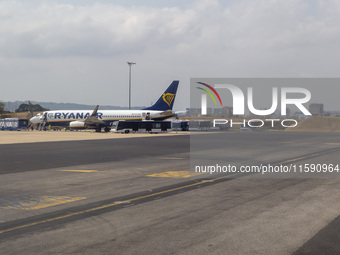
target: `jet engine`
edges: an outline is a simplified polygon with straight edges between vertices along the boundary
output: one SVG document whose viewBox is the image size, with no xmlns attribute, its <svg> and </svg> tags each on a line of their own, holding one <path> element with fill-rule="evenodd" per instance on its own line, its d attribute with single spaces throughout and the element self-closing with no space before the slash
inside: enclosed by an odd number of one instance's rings
<svg viewBox="0 0 340 255">
<path fill-rule="evenodd" d="M 71 121 L 69 125 L 71 129 L 83 129 L 85 128 L 85 124 L 84 121 Z"/>
</svg>

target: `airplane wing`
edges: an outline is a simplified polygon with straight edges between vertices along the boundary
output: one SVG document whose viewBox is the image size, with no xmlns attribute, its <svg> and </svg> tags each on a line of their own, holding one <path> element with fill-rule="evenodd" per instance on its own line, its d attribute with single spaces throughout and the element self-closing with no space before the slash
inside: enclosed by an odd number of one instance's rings
<svg viewBox="0 0 340 255">
<path fill-rule="evenodd" d="M 165 116 L 173 114 L 174 113 L 170 110 L 167 110 L 160 113 L 161 116 Z"/>
<path fill-rule="evenodd" d="M 84 120 L 84 123 L 88 126 L 98 126 L 96 127 L 102 126 L 100 127 L 105 126 L 105 123 L 103 121 L 99 120 L 97 114 L 99 106 L 100 105 L 97 105 L 92 113 L 88 118 Z"/>
</svg>

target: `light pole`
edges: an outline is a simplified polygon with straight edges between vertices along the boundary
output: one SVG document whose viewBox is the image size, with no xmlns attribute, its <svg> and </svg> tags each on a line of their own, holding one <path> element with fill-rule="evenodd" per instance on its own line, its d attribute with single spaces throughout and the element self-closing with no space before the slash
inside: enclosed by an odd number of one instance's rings
<svg viewBox="0 0 340 255">
<path fill-rule="evenodd" d="M 132 62 L 127 62 L 127 63 L 129 66 L 129 111 L 131 108 L 131 67 L 133 64 L 137 64 Z"/>
</svg>

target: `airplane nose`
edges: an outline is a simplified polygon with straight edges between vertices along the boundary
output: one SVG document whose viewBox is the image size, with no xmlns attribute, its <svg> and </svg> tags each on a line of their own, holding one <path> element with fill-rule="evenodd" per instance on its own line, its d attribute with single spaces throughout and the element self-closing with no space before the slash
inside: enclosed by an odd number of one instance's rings
<svg viewBox="0 0 340 255">
<path fill-rule="evenodd" d="M 37 118 L 36 117 L 32 117 L 30 120 L 31 123 L 36 123 L 37 122 Z"/>
</svg>

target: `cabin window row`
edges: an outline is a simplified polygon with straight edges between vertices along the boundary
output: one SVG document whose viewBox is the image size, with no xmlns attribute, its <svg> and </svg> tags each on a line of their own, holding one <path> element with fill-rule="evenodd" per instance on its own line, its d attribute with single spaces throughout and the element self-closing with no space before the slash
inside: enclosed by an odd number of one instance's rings
<svg viewBox="0 0 340 255">
<path fill-rule="evenodd" d="M 109 117 L 114 118 L 120 117 L 120 118 L 124 117 L 123 118 L 135 117 L 139 117 L 137 116 L 127 116 L 113 115 L 114 116 L 103 115 L 103 117 L 107 118 L 111 118 Z"/>
</svg>

